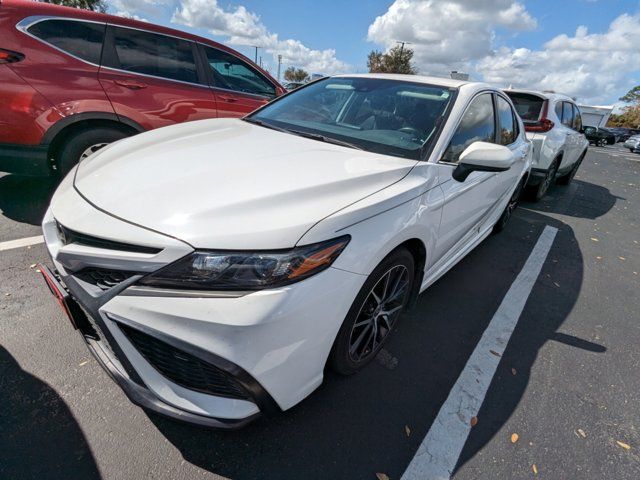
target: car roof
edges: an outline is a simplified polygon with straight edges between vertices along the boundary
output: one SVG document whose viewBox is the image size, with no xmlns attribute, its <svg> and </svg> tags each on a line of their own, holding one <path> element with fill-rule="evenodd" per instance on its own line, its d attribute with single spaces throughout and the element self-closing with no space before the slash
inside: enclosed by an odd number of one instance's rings
<svg viewBox="0 0 640 480">
<path fill-rule="evenodd" d="M 87 20 L 106 23 L 177 37 L 211 46 L 232 54 L 242 59 L 256 68 L 276 84 L 280 85 L 268 72 L 257 65 L 250 59 L 239 52 L 231 48 L 207 38 L 199 36 L 180 30 L 170 28 L 148 22 L 87 10 L 63 6 L 50 3 L 38 2 L 30 0 L 0 0 L 0 7 L 12 7 L 20 11 L 23 18 L 33 15 L 51 16 Z"/>
<path fill-rule="evenodd" d="M 497 89 L 481 82 L 476 82 L 452 79 L 448 78 L 422 75 L 402 74 L 370 73 L 364 74 L 343 74 L 331 76 L 333 78 L 342 78 L 346 77 L 355 78 L 374 78 L 387 79 L 408 82 L 421 83 L 452 88 L 459 88 L 466 85 L 482 86 L 484 88 Z"/>
<path fill-rule="evenodd" d="M 567 95 L 554 92 L 544 91 L 540 91 L 527 89 L 511 88 L 507 88 L 502 90 L 506 93 L 524 93 L 538 96 L 544 99 L 559 101 L 560 100 L 564 101 L 568 101 L 575 104 L 576 102 L 575 100 Z"/>
</svg>

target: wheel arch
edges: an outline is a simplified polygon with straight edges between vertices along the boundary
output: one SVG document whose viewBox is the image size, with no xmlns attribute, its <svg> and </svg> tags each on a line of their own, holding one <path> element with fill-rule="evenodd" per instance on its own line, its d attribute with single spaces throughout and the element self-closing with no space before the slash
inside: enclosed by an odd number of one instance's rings
<svg viewBox="0 0 640 480">
<path fill-rule="evenodd" d="M 394 252 L 402 248 L 408 250 L 414 258 L 414 278 L 411 295 L 409 299 L 408 308 L 411 309 L 415 306 L 421 288 L 426 262 L 427 254 L 426 247 L 422 240 L 414 237 L 404 241 L 398 245 L 385 256 L 385 259 Z"/>
<path fill-rule="evenodd" d="M 41 143 L 47 147 L 47 154 L 50 161 L 53 165 L 56 158 L 65 140 L 70 136 L 82 131 L 94 128 L 105 127 L 119 130 L 131 135 L 143 132 L 144 128 L 136 122 L 125 117 L 118 116 L 114 114 L 105 112 L 84 112 L 66 117 L 58 122 L 46 132 Z"/>
</svg>

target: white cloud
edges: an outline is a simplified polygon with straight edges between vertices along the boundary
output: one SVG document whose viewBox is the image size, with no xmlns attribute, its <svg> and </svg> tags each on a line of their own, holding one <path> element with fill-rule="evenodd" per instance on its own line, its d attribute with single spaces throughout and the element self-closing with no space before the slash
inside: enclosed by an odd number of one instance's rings
<svg viewBox="0 0 640 480">
<path fill-rule="evenodd" d="M 526 87 L 537 89 L 550 89 L 578 97 L 579 101 L 594 103 L 609 103 L 614 101 L 634 85 L 631 73 L 640 71 L 640 14 L 633 15 L 623 14 L 614 20 L 605 33 L 589 33 L 585 26 L 579 26 L 574 36 L 559 35 L 544 44 L 542 50 L 531 50 L 524 48 L 502 48 L 478 62 L 477 71 L 482 74 L 485 80 L 496 84 Z"/>
<path fill-rule="evenodd" d="M 257 45 L 273 56 L 273 61 L 277 63 L 277 54 L 282 55 L 284 65 L 292 65 L 303 68 L 311 73 L 318 73 L 331 74 L 347 71 L 349 66 L 336 58 L 335 49 L 317 50 L 311 49 L 298 40 L 291 39 L 281 40 L 276 33 L 269 32 L 267 28 L 261 21 L 258 15 L 248 10 L 243 6 L 225 9 L 218 4 L 217 0 L 182 0 L 176 9 L 171 21 L 193 27 L 206 29 L 215 35 L 228 36 L 227 42 L 231 44 L 252 46 Z"/>
<path fill-rule="evenodd" d="M 453 69 L 464 70 L 469 68 L 470 63 L 491 54 L 496 27 L 516 31 L 536 29 L 536 21 L 521 3 L 511 0 L 396 0 L 383 15 L 377 17 L 368 30 L 368 40 L 375 42 L 387 48 L 393 47 L 397 41 L 409 42 L 414 52 L 414 59 L 420 71 L 424 73 L 438 74 L 445 73 Z"/>
<path fill-rule="evenodd" d="M 137 14 L 139 13 L 152 14 L 156 12 L 159 7 L 171 4 L 174 0 L 107 0 L 107 4 L 111 7 L 115 14 L 126 18 L 130 18 L 138 20 L 141 19 Z"/>
</svg>

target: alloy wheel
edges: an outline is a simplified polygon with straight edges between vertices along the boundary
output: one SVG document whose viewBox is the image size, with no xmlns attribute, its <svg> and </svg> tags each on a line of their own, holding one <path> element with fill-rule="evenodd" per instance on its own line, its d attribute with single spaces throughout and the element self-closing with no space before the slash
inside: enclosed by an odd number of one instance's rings
<svg viewBox="0 0 640 480">
<path fill-rule="evenodd" d="M 392 329 L 401 312 L 407 298 L 410 282 L 408 270 L 404 265 L 396 265 L 383 274 L 366 297 L 359 311 L 351 330 L 349 340 L 349 358 L 354 362 L 358 363 L 366 361 L 371 355 L 375 354 Z"/>
</svg>

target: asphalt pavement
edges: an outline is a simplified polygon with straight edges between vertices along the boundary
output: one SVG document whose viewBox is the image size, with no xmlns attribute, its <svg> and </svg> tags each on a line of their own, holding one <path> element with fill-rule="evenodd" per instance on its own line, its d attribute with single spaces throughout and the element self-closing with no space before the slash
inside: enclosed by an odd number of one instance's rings
<svg viewBox="0 0 640 480">
<path fill-rule="evenodd" d="M 399 480 L 424 440 L 486 330 L 547 226 L 558 230 L 496 370 L 452 475 L 456 480 L 536 478 L 559 479 L 640 479 L 640 218 L 640 158 L 618 145 L 591 149 L 571 186 L 555 186 L 541 203 L 523 203 L 504 232 L 490 237 L 422 295 L 415 309 L 404 317 L 378 360 L 353 377 L 343 378 L 328 372 L 322 386 L 297 407 L 271 418 L 263 418 L 239 432 L 221 432 L 174 422 L 135 407 L 101 369 L 62 314 L 32 265 L 48 259 L 42 243 L 2 251 L 3 242 L 40 235 L 39 224 L 53 187 L 50 181 L 0 175 L 0 468 L 0 479 L 143 479 L 218 479 L 375 479 L 378 473 Z"/>
</svg>

